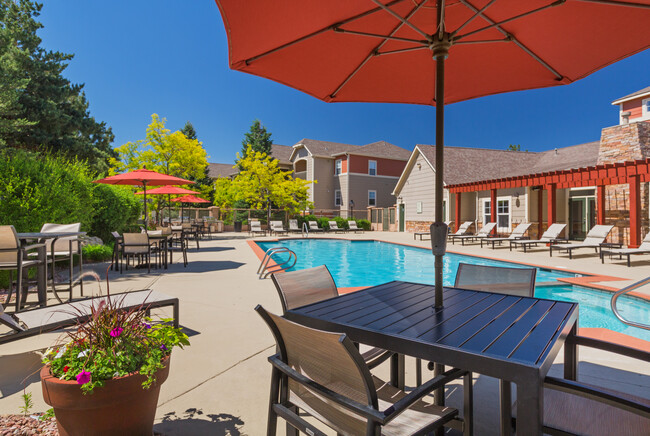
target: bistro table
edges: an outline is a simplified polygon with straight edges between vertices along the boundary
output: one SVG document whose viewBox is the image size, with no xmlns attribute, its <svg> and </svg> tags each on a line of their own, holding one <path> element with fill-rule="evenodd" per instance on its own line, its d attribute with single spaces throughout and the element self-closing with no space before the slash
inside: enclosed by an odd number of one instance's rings
<svg viewBox="0 0 650 436">
<path fill-rule="evenodd" d="M 434 308 L 435 287 L 431 285 L 395 281 L 287 311 L 286 318 L 314 328 L 345 333 L 355 342 L 388 349 L 402 355 L 408 355 L 494 377 L 517 385 L 517 435 L 540 435 L 543 417 L 543 381 L 567 336 L 577 334 L 578 304 L 446 287 L 444 291 L 444 306 L 438 310 Z M 565 374 L 575 374 L 576 356 L 576 344 L 566 343 L 565 348 Z M 502 433 L 508 433 L 510 404 L 502 404 Z M 504 395 L 504 400 L 509 403 L 509 395 Z"/>
<path fill-rule="evenodd" d="M 26 232 L 22 233 L 16 233 L 21 243 L 32 240 L 37 240 L 42 243 L 47 240 L 51 240 L 51 245 L 53 248 L 55 243 L 59 238 L 68 237 L 81 236 L 86 235 L 86 232 Z M 42 265 L 39 264 L 37 278 L 38 300 L 40 306 L 46 306 L 47 302 L 47 261 L 43 261 Z M 55 296 L 60 303 L 63 303 L 57 292 L 56 285 L 54 278 L 54 269 L 52 272 L 52 288 Z M 41 254 L 39 251 L 39 261 L 43 256 L 43 260 L 47 258 L 46 250 L 44 246 Z M 80 276 L 82 269 L 82 263 L 80 260 Z M 72 286 L 75 284 L 71 282 Z"/>
</svg>

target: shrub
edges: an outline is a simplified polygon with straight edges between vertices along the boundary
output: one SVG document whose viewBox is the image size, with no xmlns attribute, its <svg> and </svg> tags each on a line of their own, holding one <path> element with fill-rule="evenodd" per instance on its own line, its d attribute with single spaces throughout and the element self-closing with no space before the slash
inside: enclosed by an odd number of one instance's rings
<svg viewBox="0 0 650 436">
<path fill-rule="evenodd" d="M 325 230 L 328 230 L 329 228 L 329 222 L 328 224 L 329 218 L 325 217 L 321 217 L 316 220 L 318 223 L 319 227 Z"/>
<path fill-rule="evenodd" d="M 334 217 L 332 220 L 336 222 L 338 227 L 340 228 L 349 229 L 348 222 L 345 218 L 339 217 Z"/>
<path fill-rule="evenodd" d="M 111 259 L 113 254 L 113 247 L 106 245 L 85 245 L 82 250 L 84 261 L 101 262 Z"/>
<path fill-rule="evenodd" d="M 89 234 L 100 237 L 105 242 L 113 240 L 111 233 L 113 230 L 121 233 L 128 230 L 133 226 L 140 215 L 142 206 L 140 200 L 133 193 L 131 188 L 126 187 L 95 184 L 93 192 L 93 201 L 92 206 L 95 212 L 90 223 Z"/>
<path fill-rule="evenodd" d="M 365 219 L 358 219 L 356 220 L 355 220 L 357 224 L 357 227 L 364 229 L 362 230 L 370 231 L 371 227 L 371 224 L 369 220 Z"/>
</svg>

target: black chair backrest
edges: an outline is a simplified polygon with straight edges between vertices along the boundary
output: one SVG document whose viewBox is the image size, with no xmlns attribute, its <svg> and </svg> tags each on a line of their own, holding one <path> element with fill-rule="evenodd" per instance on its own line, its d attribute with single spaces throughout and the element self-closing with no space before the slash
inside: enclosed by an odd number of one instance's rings
<svg viewBox="0 0 650 436">
<path fill-rule="evenodd" d="M 532 297 L 534 294 L 534 289 L 536 273 L 536 268 L 519 268 L 478 265 L 463 263 L 459 263 L 455 283 L 455 287 L 474 290 L 491 292 L 511 295 Z"/>
</svg>

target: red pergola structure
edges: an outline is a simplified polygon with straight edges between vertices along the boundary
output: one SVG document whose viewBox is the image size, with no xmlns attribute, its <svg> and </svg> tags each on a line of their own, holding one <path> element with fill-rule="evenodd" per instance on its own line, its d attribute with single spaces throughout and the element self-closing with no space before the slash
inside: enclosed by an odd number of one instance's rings
<svg viewBox="0 0 650 436">
<path fill-rule="evenodd" d="M 604 164 L 582 168 L 554 171 L 451 185 L 446 186 L 450 193 L 456 194 L 455 201 L 455 223 L 457 227 L 461 220 L 461 196 L 463 192 L 490 191 L 492 204 L 496 204 L 497 190 L 502 189 L 537 186 L 547 191 L 547 218 L 549 226 L 556 221 L 556 189 L 596 186 L 597 205 L 597 224 L 605 224 L 605 189 L 606 185 L 629 184 L 630 194 L 629 200 L 630 220 L 629 247 L 638 247 L 641 241 L 641 205 L 640 182 L 650 182 L 650 159 Z M 541 230 L 543 208 L 542 195 L 538 195 L 538 223 Z M 491 207 L 491 221 L 496 222 L 496 207 Z"/>
</svg>

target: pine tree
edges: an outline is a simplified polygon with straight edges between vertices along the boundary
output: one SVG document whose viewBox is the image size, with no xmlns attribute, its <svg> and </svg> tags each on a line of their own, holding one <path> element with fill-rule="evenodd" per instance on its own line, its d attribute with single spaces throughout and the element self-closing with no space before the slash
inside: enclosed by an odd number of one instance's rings
<svg viewBox="0 0 650 436">
<path fill-rule="evenodd" d="M 248 145 L 250 144 L 253 152 L 266 154 L 269 157 L 272 153 L 272 146 L 271 133 L 267 132 L 266 128 L 262 126 L 260 121 L 256 119 L 250 127 L 250 131 L 246 133 L 243 141 L 242 142 L 242 149 L 240 154 L 242 159 L 247 156 Z"/>
<path fill-rule="evenodd" d="M 191 122 L 187 121 L 185 125 L 181 130 L 181 131 L 187 138 L 191 140 L 194 139 L 198 139 L 197 134 Z"/>
</svg>

